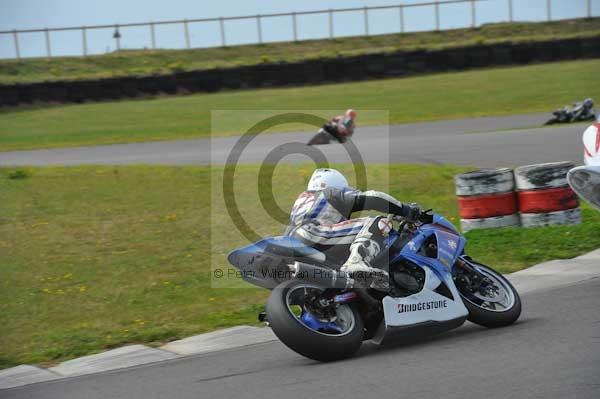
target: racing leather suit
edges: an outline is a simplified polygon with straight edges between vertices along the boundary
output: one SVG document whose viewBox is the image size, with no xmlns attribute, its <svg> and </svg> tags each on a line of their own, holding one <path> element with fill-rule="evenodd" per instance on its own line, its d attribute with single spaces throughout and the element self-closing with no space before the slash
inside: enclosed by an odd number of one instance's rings
<svg viewBox="0 0 600 399">
<path fill-rule="evenodd" d="M 374 191 L 361 191 L 349 188 L 341 189 L 331 187 L 320 191 L 305 191 L 299 195 L 292 209 L 288 226 L 284 234 L 294 236 L 308 245 L 319 249 L 336 258 L 343 256 L 348 257 L 348 251 L 353 254 L 359 254 L 364 262 L 368 264 L 380 253 L 384 238 L 389 232 L 392 226 L 389 219 L 381 216 L 350 219 L 352 213 L 364 210 L 373 210 L 384 213 L 398 215 L 411 220 L 416 220 L 420 212 L 420 207 L 404 204 L 385 193 Z"/>
</svg>

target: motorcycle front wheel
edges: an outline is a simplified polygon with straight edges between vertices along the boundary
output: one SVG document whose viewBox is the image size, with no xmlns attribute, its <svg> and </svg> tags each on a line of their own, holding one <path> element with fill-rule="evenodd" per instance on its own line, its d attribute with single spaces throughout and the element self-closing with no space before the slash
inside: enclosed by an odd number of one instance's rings
<svg viewBox="0 0 600 399">
<path fill-rule="evenodd" d="M 469 312 L 468 320 L 476 324 L 491 328 L 506 326 L 515 322 L 519 317 L 521 313 L 521 300 L 519 294 L 509 281 L 500 273 L 487 266 L 473 261 L 469 261 L 470 266 L 474 268 L 485 280 L 480 289 L 474 290 L 470 289 L 457 283 L 458 290 L 465 306 Z"/>
<path fill-rule="evenodd" d="M 352 356 L 360 347 L 363 341 L 364 325 L 358 310 L 350 304 L 337 304 L 323 312 L 319 311 L 317 298 L 324 292 L 325 288 L 298 280 L 288 280 L 278 285 L 272 292 L 266 307 L 267 319 L 275 335 L 287 346 L 294 351 L 306 357 L 319 361 L 326 362 L 338 360 Z"/>
</svg>

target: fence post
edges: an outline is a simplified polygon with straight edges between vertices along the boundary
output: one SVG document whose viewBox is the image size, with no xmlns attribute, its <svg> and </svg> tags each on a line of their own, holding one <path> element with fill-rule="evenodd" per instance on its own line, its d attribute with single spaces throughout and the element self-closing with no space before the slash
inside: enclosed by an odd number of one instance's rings
<svg viewBox="0 0 600 399">
<path fill-rule="evenodd" d="M 330 8 L 328 12 L 329 16 L 329 38 L 332 39 L 334 35 L 333 16 L 333 12 Z"/>
<path fill-rule="evenodd" d="M 223 16 L 219 18 L 220 28 L 221 42 L 223 47 L 227 46 L 226 45 L 226 42 L 225 29 Z"/>
<path fill-rule="evenodd" d="M 437 0 L 435 3 L 435 9 L 436 27 L 436 31 L 440 31 L 440 16 L 439 3 Z"/>
<path fill-rule="evenodd" d="M 508 6 L 509 18 L 509 22 L 513 23 L 513 2 L 512 0 L 508 0 Z"/>
<path fill-rule="evenodd" d="M 256 17 L 257 26 L 258 40 L 259 44 L 261 44 L 263 43 L 262 32 L 261 17 L 262 16 L 258 15 Z"/>
<path fill-rule="evenodd" d="M 44 35 L 45 33 L 46 50 L 48 58 L 52 56 L 51 53 L 50 36 L 48 28 L 45 28 Z"/>
<path fill-rule="evenodd" d="M 547 0 L 547 20 L 550 21 L 552 20 L 552 7 L 551 0 Z"/>
<path fill-rule="evenodd" d="M 16 58 L 18 61 L 21 57 L 20 56 L 20 52 L 18 36 L 18 32 L 15 30 L 13 30 L 13 38 L 15 50 Z"/>
<path fill-rule="evenodd" d="M 83 55 L 86 56 L 87 56 L 88 52 L 87 39 L 87 35 L 86 28 L 84 25 L 81 29 L 82 33 L 82 41 Z"/>
<path fill-rule="evenodd" d="M 363 9 L 364 18 L 364 22 L 365 36 L 369 36 L 369 27 L 368 12 L 368 8 L 365 6 Z"/>
<path fill-rule="evenodd" d="M 186 44 L 186 48 L 188 48 L 189 49 L 191 47 L 189 30 L 188 21 L 186 18 L 184 21 L 184 31 Z"/>
<path fill-rule="evenodd" d="M 403 33 L 405 32 L 404 17 L 404 8 L 403 6 L 399 6 L 399 10 L 400 26 L 400 32 Z"/>
<path fill-rule="evenodd" d="M 121 47 L 120 42 L 121 35 L 119 29 L 119 25 L 115 25 L 115 31 L 113 35 L 116 41 L 116 45 L 118 51 Z"/>
<path fill-rule="evenodd" d="M 296 14 L 294 11 L 292 14 L 292 20 L 293 34 L 293 38 L 295 42 L 298 41 L 297 30 L 297 21 Z"/>
<path fill-rule="evenodd" d="M 590 18 L 592 17 L 592 0 L 587 0 L 587 17 Z"/>
<path fill-rule="evenodd" d="M 476 18 L 476 5 L 475 0 L 471 0 L 471 11 L 472 27 L 475 28 L 477 23 Z"/>
<path fill-rule="evenodd" d="M 150 27 L 151 39 L 152 49 L 156 49 L 156 42 L 155 25 L 153 21 L 151 24 L 150 22 Z"/>
</svg>

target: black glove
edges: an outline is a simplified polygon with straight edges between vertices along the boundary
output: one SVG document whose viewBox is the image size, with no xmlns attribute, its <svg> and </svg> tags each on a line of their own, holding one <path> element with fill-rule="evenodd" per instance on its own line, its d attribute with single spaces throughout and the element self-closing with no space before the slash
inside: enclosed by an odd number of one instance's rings
<svg viewBox="0 0 600 399">
<path fill-rule="evenodd" d="M 430 210 L 423 211 L 419 213 L 418 219 L 421 223 L 425 224 L 429 224 L 433 223 L 433 215 L 434 214 L 428 213 L 432 211 L 432 209 L 428 209 Z"/>
<path fill-rule="evenodd" d="M 414 223 L 418 221 L 421 214 L 421 208 L 416 204 L 409 204 L 411 205 L 404 204 L 403 207 L 404 219 L 410 223 Z"/>
</svg>

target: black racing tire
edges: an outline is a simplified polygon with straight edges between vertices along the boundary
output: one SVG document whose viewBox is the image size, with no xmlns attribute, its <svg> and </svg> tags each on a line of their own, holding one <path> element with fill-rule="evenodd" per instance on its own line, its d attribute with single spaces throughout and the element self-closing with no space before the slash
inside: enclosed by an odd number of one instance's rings
<svg viewBox="0 0 600 399">
<path fill-rule="evenodd" d="M 297 280 L 290 280 L 283 282 L 273 289 L 266 306 L 267 319 L 275 335 L 288 347 L 294 351 L 308 358 L 323 362 L 335 361 L 350 357 L 359 349 L 363 341 L 364 325 L 361 317 L 356 307 L 350 304 L 344 304 L 339 306 L 348 306 L 354 319 L 351 330 L 342 335 L 336 335 L 324 334 L 311 329 L 303 324 L 290 310 L 287 304 L 287 296 L 291 289 L 301 286 L 308 286 L 313 287 L 315 285 Z"/>
<path fill-rule="evenodd" d="M 495 328 L 507 326 L 514 323 L 520 317 L 522 305 L 520 297 L 518 293 L 511 283 L 501 274 L 489 267 L 479 263 L 471 261 L 471 263 L 492 273 L 510 288 L 514 296 L 514 303 L 512 307 L 504 311 L 497 311 L 487 310 L 473 303 L 459 291 L 462 300 L 469 313 L 467 319 L 472 322 L 479 325 L 490 328 Z"/>
</svg>

